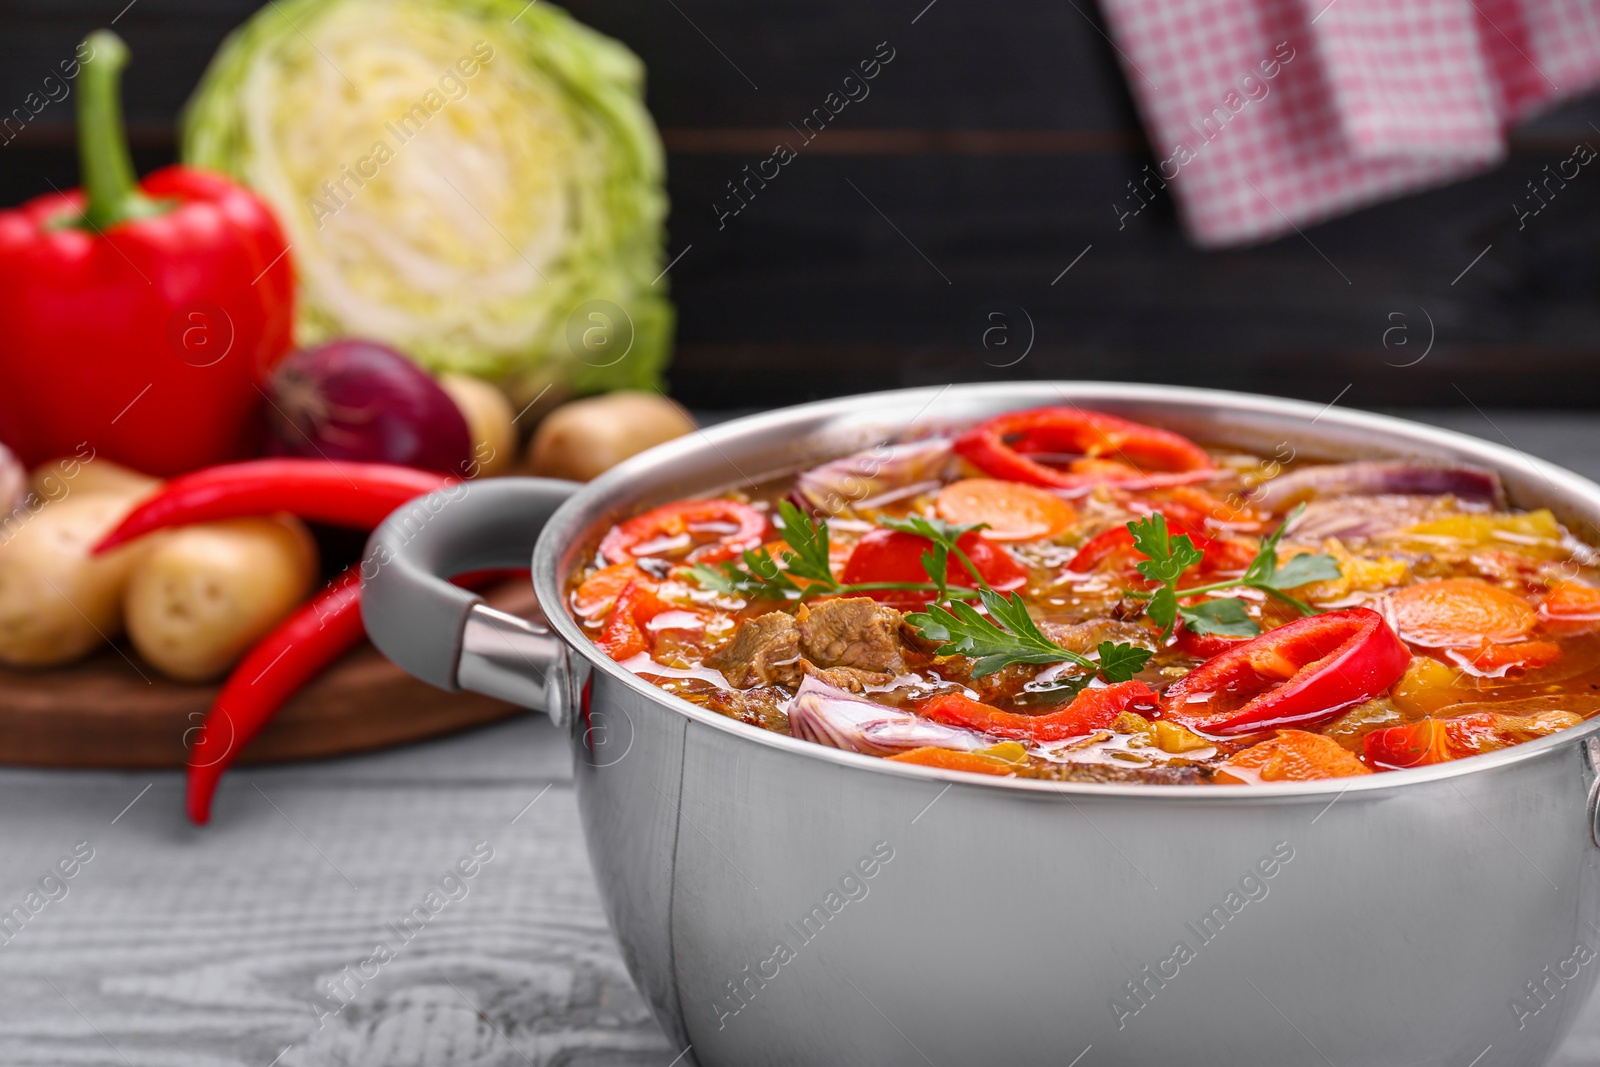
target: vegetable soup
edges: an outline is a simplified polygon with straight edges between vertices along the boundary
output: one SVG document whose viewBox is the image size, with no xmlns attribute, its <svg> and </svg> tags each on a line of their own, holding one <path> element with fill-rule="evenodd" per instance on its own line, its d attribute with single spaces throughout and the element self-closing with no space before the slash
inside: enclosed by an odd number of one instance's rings
<svg viewBox="0 0 1600 1067">
<path fill-rule="evenodd" d="M 833 747 L 908 763 L 986 774 L 1078 781 L 1198 784 L 1321 780 L 1432 764 L 1503 748 L 1575 725 L 1600 709 L 1600 559 L 1549 512 L 1510 510 L 1497 474 L 1483 469 L 1396 461 L 1314 464 L 1202 446 L 1168 430 L 1070 406 L 1002 414 L 958 436 L 879 446 L 764 485 L 654 508 L 605 530 L 589 563 L 571 578 L 569 606 L 600 647 L 621 665 L 686 700 L 747 723 Z"/>
</svg>

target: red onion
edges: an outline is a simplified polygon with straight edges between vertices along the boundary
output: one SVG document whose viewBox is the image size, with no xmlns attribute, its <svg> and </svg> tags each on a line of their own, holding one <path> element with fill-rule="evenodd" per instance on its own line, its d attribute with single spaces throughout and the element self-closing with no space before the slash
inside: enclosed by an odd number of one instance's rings
<svg viewBox="0 0 1600 1067">
<path fill-rule="evenodd" d="M 865 701 L 808 675 L 803 680 L 788 708 L 789 725 L 794 736 L 831 747 L 871 755 L 884 756 L 921 747 L 934 747 L 966 751 L 972 751 L 991 746 L 995 741 L 974 732 L 931 722 L 911 713 Z"/>
<path fill-rule="evenodd" d="M 951 440 L 943 438 L 892 445 L 885 444 L 832 461 L 802 473 L 797 478 L 792 496 L 797 505 L 815 514 L 836 515 L 850 508 L 879 505 L 925 489 L 936 490 L 951 459 Z"/>
<path fill-rule="evenodd" d="M 347 339 L 299 350 L 281 361 L 273 376 L 271 412 L 274 454 L 391 463 L 450 474 L 465 475 L 472 457 L 468 426 L 460 409 L 433 379 L 397 350 L 374 341 Z"/>
<path fill-rule="evenodd" d="M 1285 533 L 1294 541 L 1319 543 L 1331 537 L 1347 540 L 1369 540 L 1442 516 L 1441 498 L 1434 496 L 1409 496 L 1375 495 L 1311 500 Z"/>
<path fill-rule="evenodd" d="M 1450 494 L 1464 500 L 1482 501 L 1498 507 L 1504 503 L 1504 493 L 1498 474 L 1490 470 L 1467 466 L 1426 465 L 1407 461 L 1371 461 L 1311 466 L 1278 476 L 1257 486 L 1250 495 L 1250 503 L 1274 512 L 1314 495 L 1322 497 L 1391 495 L 1417 496 Z"/>
</svg>

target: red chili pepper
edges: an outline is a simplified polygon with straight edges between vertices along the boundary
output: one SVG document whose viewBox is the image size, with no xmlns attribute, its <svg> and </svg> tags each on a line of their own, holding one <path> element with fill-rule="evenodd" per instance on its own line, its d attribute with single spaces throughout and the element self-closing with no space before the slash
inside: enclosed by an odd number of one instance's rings
<svg viewBox="0 0 1600 1067">
<path fill-rule="evenodd" d="M 292 266 L 285 237 L 266 205 L 251 192 L 217 175 L 178 166 L 164 169 L 137 183 L 122 126 L 117 84 L 129 53 L 116 34 L 97 30 L 80 47 L 78 126 L 83 190 L 47 194 L 0 214 L 0 317 L 7 335 L 0 349 L 0 435 L 30 466 L 91 445 L 97 453 L 147 473 L 165 476 L 249 454 L 257 443 L 261 400 L 258 385 L 290 347 L 294 295 Z"/>
<path fill-rule="evenodd" d="M 1214 465 L 1205 451 L 1181 435 L 1103 413 L 1066 407 L 1047 407 L 1001 415 L 982 424 L 958 438 L 953 446 L 960 455 L 993 477 L 1048 487 L 1074 489 L 1099 484 L 1159 484 L 1159 477 L 1152 482 L 1151 471 L 1182 474 L 1213 471 Z M 1029 455 L 1082 456 L 1064 471 L 1045 465 Z"/>
<path fill-rule="evenodd" d="M 1217 734 L 1248 733 L 1271 728 L 1309 727 L 1331 720 L 1341 712 L 1382 693 L 1403 675 L 1411 655 L 1379 614 L 1363 607 L 1300 618 L 1252 639 L 1205 662 L 1168 688 L 1163 699 L 1163 717 L 1200 731 Z"/>
<path fill-rule="evenodd" d="M 122 520 L 93 550 L 96 555 L 142 535 L 170 526 L 287 512 L 308 520 L 364 529 L 374 528 L 396 509 L 415 498 L 457 483 L 458 479 L 396 465 L 342 461 L 277 458 L 215 466 L 170 480 Z"/>
<path fill-rule="evenodd" d="M 1149 715 L 1159 709 L 1160 701 L 1156 694 L 1142 682 L 1130 681 L 1081 691 L 1067 707 L 1049 714 L 1029 715 L 1006 712 L 957 693 L 940 694 L 917 707 L 918 713 L 937 722 L 975 730 L 994 737 L 1041 742 L 1054 742 L 1087 735 L 1101 729 L 1108 729 L 1120 714 L 1131 711 Z"/>
<path fill-rule="evenodd" d="M 928 537 L 877 527 L 858 542 L 840 576 L 840 581 L 847 585 L 884 582 L 905 583 L 927 583 L 930 579 L 922 563 L 922 555 L 933 547 Z M 978 572 L 993 589 L 1004 592 L 1020 588 L 1027 583 L 1027 571 L 1000 545 L 980 536 L 979 531 L 970 531 L 955 542 L 968 557 Z M 868 590 L 864 595 L 904 611 L 922 610 L 934 596 L 932 591 L 900 590 Z M 950 586 L 971 588 L 972 576 L 953 554 L 947 565 L 946 580 Z"/>
<path fill-rule="evenodd" d="M 360 563 L 347 569 L 315 597 L 296 610 L 256 644 L 234 669 L 215 699 L 188 761 L 186 808 L 191 821 L 201 826 L 209 822 L 211 805 L 219 780 L 248 744 L 305 684 L 359 643 L 365 636 L 360 609 Z M 524 570 L 484 570 L 456 577 L 455 584 L 474 589 L 513 575 L 528 573 Z"/>
<path fill-rule="evenodd" d="M 699 539 L 703 542 L 688 553 L 688 559 L 695 562 L 715 562 L 733 558 L 745 550 L 758 547 L 764 539 L 768 526 L 767 516 L 749 505 L 727 500 L 707 499 L 674 502 L 651 510 L 613 527 L 601 541 L 600 553 L 608 563 L 631 562 L 637 555 L 667 554 L 689 548 Z"/>
</svg>

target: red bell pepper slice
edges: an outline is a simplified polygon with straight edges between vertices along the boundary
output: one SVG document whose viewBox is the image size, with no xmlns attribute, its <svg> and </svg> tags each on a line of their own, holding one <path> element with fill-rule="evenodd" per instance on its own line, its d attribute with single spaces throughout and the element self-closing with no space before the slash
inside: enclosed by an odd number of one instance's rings
<svg viewBox="0 0 1600 1067">
<path fill-rule="evenodd" d="M 649 621 L 673 607 L 657 597 L 654 584 L 642 576 L 629 582 L 618 596 L 596 643 L 612 659 L 621 662 L 649 649 L 645 628 Z"/>
<path fill-rule="evenodd" d="M 734 558 L 744 551 L 758 547 L 764 539 L 768 528 L 768 518 L 752 506 L 729 500 L 706 499 L 673 502 L 641 514 L 612 528 L 601 541 L 600 554 L 610 563 L 629 562 L 640 556 L 679 554 L 688 549 L 687 558 L 695 562 L 716 562 Z"/>
<path fill-rule="evenodd" d="M 933 547 L 928 537 L 878 527 L 866 534 L 856 545 L 840 575 L 840 581 L 847 585 L 867 583 L 928 583 L 930 579 L 922 563 L 922 555 Z M 1005 592 L 1020 588 L 1027 583 L 1027 571 L 1000 545 L 980 536 L 979 531 L 969 531 L 955 542 L 985 581 L 995 590 Z M 930 591 L 904 590 L 865 590 L 863 594 L 905 612 L 924 609 L 935 595 Z M 946 582 L 953 587 L 972 588 L 972 576 L 953 554 L 946 569 Z"/>
<path fill-rule="evenodd" d="M 1270 728 L 1311 727 L 1331 720 L 1343 711 L 1383 693 L 1404 674 L 1411 655 L 1378 613 L 1362 607 L 1300 618 L 1252 639 L 1205 662 L 1170 687 L 1163 698 L 1163 716 L 1198 731 L 1219 734 L 1250 733 Z"/>
<path fill-rule="evenodd" d="M 955 440 L 956 452 L 992 477 L 1052 488 L 1077 489 L 1099 484 L 1151 484 L 1151 472 L 1180 473 L 1207 472 L 1215 468 L 1207 452 L 1181 435 L 1100 412 L 1087 411 L 1073 407 L 1046 407 L 1001 415 L 976 427 Z M 1065 471 L 1043 464 L 1029 455 L 1066 455 L 1084 457 Z"/>
<path fill-rule="evenodd" d="M 1403 769 L 1440 763 L 1495 750 L 1542 737 L 1577 724 L 1582 718 L 1574 713 L 1557 711 L 1527 716 L 1483 712 L 1443 719 L 1428 719 L 1372 732 L 1364 738 L 1364 755 L 1369 763 L 1387 769 Z"/>
<path fill-rule="evenodd" d="M 1189 655 L 1208 660 L 1243 645 L 1254 638 L 1216 634 L 1197 634 L 1187 628 L 1181 620 L 1176 623 L 1175 631 L 1177 647 Z"/>
<path fill-rule="evenodd" d="M 1109 729 L 1119 715 L 1129 711 L 1149 715 L 1161 706 L 1158 696 L 1142 682 L 1129 681 L 1081 691 L 1068 706 L 1050 714 L 1030 715 L 1007 712 L 956 693 L 940 694 L 916 707 L 918 713 L 936 722 L 975 730 L 990 736 L 1020 741 L 1051 742 L 1085 736 L 1098 730 Z"/>
</svg>

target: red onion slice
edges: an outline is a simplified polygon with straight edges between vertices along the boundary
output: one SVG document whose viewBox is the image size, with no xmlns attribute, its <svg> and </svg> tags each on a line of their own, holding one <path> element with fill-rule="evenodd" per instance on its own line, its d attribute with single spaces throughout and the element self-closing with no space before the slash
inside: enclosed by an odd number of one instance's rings
<svg viewBox="0 0 1600 1067">
<path fill-rule="evenodd" d="M 1467 466 L 1426 465 L 1408 461 L 1370 461 L 1311 466 L 1278 476 L 1257 486 L 1249 496 L 1250 504 L 1273 511 L 1279 511 L 1312 496 L 1323 497 L 1391 495 L 1412 496 L 1452 495 L 1462 500 L 1486 502 L 1495 507 L 1504 506 L 1504 491 L 1498 474 L 1490 470 Z"/>
<path fill-rule="evenodd" d="M 991 746 L 995 741 L 973 732 L 930 722 L 911 713 L 868 702 L 808 675 L 803 680 L 788 708 L 789 725 L 794 736 L 831 747 L 870 755 L 885 756 L 920 747 L 934 747 L 966 751 L 973 751 Z"/>
<path fill-rule="evenodd" d="M 923 484 L 936 490 L 951 460 L 952 451 L 950 438 L 938 438 L 910 443 L 879 446 L 838 459 L 801 473 L 797 478 L 793 495 L 798 505 L 814 514 L 836 515 L 851 508 L 886 503 Z"/>
</svg>

